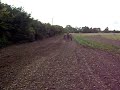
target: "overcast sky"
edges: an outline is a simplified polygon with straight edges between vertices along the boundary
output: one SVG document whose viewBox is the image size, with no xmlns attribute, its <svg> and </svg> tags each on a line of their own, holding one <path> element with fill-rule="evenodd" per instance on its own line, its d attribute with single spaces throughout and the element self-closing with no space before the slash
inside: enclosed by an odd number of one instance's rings
<svg viewBox="0 0 120 90">
<path fill-rule="evenodd" d="M 52 23 L 52 17 L 53 19 L 53 24 L 58 25 L 60 25 L 64 27 L 67 25 L 71 25 L 74 27 L 80 27 L 84 26 L 95 27 L 101 27 L 103 30 L 105 27 L 109 27 L 111 29 L 119 29 L 120 31 L 120 0 L 0 0 L 4 3 L 10 4 L 11 5 L 15 5 L 13 6 L 18 7 L 22 6 L 26 12 L 31 13 L 31 16 L 35 18 L 36 19 L 40 20 L 41 22 L 48 23 Z"/>
</svg>

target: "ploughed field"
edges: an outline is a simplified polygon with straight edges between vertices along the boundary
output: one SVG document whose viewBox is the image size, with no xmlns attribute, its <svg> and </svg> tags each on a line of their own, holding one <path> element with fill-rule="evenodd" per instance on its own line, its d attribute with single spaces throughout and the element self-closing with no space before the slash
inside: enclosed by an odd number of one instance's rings
<svg viewBox="0 0 120 90">
<path fill-rule="evenodd" d="M 71 41 L 67 40 L 67 41 L 63 39 L 63 36 L 58 36 L 54 37 L 41 41 L 36 41 L 36 42 L 10 46 L 6 48 L 1 49 L 0 52 L 0 89 L 3 90 L 119 90 L 120 88 L 120 41 L 119 34 L 72 34 L 75 40 Z"/>
</svg>

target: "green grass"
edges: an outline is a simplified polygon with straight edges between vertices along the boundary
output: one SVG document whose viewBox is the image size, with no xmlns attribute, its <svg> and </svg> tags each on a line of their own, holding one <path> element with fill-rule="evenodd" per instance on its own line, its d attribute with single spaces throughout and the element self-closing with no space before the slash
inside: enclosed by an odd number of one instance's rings
<svg viewBox="0 0 120 90">
<path fill-rule="evenodd" d="M 89 41 L 86 37 L 89 35 L 79 34 L 73 34 L 74 40 L 78 42 L 80 44 L 84 46 L 88 46 L 88 47 L 100 49 L 105 50 L 114 51 L 118 51 L 119 48 L 120 50 L 120 47 L 115 46 L 107 44 L 94 41 L 90 40 Z"/>
<path fill-rule="evenodd" d="M 112 34 L 108 35 L 101 35 L 102 37 L 114 40 L 120 40 L 120 34 Z"/>
<path fill-rule="evenodd" d="M 95 36 L 98 35 L 104 38 L 115 40 L 120 40 L 120 33 L 81 33 L 83 34 L 79 34 L 79 35 L 87 37 L 91 36 Z"/>
</svg>

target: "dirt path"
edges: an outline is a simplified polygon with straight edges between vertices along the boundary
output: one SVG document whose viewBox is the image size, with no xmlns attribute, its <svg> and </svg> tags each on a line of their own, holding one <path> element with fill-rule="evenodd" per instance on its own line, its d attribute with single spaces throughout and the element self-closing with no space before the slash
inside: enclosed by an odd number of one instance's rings
<svg viewBox="0 0 120 90">
<path fill-rule="evenodd" d="M 0 52 L 0 85 L 1 89 L 8 90 L 119 90 L 120 86 L 120 55 L 107 52 L 103 51 L 99 51 L 92 49 L 83 47 L 75 42 L 73 41 L 65 42 L 60 35 L 57 37 L 48 39 L 43 41 L 39 41 L 27 44 L 20 45 L 16 46 L 12 46 L 7 48 L 2 49 Z"/>
</svg>

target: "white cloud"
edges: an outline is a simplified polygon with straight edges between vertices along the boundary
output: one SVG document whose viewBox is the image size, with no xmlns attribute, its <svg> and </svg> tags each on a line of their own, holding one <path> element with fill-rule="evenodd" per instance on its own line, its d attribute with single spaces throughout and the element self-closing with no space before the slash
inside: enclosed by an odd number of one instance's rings
<svg viewBox="0 0 120 90">
<path fill-rule="evenodd" d="M 51 23 L 52 21 L 53 16 L 54 18 L 54 24 L 58 24 L 64 26 L 68 24 L 72 25 L 73 26 L 85 26 L 96 27 L 100 27 L 103 29 L 108 26 L 111 29 L 120 29 L 120 14 L 119 10 L 120 6 L 119 3 L 120 1 L 118 0 L 2 0 L 2 2 L 5 2 L 9 4 L 17 6 L 17 7 L 22 6 L 24 7 L 25 11 L 32 14 L 32 16 L 36 19 L 38 19 L 43 22 L 47 22 Z M 115 23 L 113 22 L 117 22 L 117 26 Z"/>
</svg>

